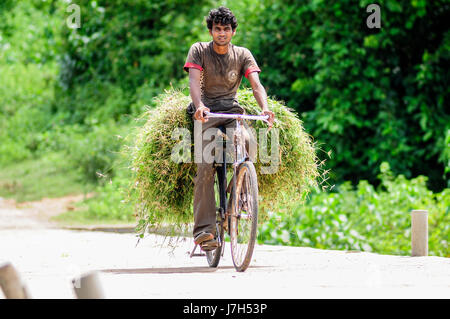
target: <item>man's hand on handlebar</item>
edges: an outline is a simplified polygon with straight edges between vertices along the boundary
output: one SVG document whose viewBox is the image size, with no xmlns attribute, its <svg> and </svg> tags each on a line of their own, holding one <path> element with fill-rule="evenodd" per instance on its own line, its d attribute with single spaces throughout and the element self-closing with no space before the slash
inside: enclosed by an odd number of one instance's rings
<svg viewBox="0 0 450 319">
<path fill-rule="evenodd" d="M 267 119 L 269 128 L 269 130 L 272 128 L 275 116 L 275 115 L 272 111 L 268 110 L 263 110 L 265 111 L 262 111 L 261 115 L 266 115 L 270 117 Z"/>
<path fill-rule="evenodd" d="M 205 118 L 205 112 L 209 112 L 211 110 L 205 106 L 199 106 L 196 110 L 196 111 L 194 115 L 194 119 L 197 120 L 201 121 L 203 123 L 207 122 L 208 120 L 209 119 Z"/>
<path fill-rule="evenodd" d="M 196 110 L 194 114 L 194 119 L 197 120 L 201 121 L 203 123 L 207 122 L 208 118 L 207 113 L 209 113 L 210 109 L 203 105 L 200 105 Z M 270 131 L 271 127 L 272 128 L 275 116 L 275 115 L 272 111 L 268 110 L 263 110 L 260 115 L 269 117 L 265 120 L 267 123 Z M 220 115 L 222 114 L 218 114 L 216 115 Z"/>
</svg>

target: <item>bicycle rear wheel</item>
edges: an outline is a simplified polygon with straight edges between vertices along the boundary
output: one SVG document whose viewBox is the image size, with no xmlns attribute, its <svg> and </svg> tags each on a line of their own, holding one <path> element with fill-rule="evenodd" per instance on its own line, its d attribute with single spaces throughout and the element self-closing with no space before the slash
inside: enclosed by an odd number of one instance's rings
<svg viewBox="0 0 450 319">
<path fill-rule="evenodd" d="M 218 205 L 216 212 L 217 219 L 216 220 L 216 238 L 219 244 L 219 246 L 214 250 L 205 252 L 209 266 L 212 267 L 217 267 L 219 263 L 223 250 L 224 244 L 223 214 L 223 203 L 226 199 L 220 198 L 226 196 L 226 192 L 222 178 L 222 167 L 216 167 L 215 177 L 214 188 L 216 207 Z"/>
<path fill-rule="evenodd" d="M 252 162 L 246 161 L 240 165 L 237 173 L 236 182 L 236 190 L 233 189 L 232 210 L 230 230 L 232 259 L 236 270 L 242 272 L 247 269 L 251 261 L 257 234 L 258 212 L 258 189 L 256 171 Z"/>
</svg>

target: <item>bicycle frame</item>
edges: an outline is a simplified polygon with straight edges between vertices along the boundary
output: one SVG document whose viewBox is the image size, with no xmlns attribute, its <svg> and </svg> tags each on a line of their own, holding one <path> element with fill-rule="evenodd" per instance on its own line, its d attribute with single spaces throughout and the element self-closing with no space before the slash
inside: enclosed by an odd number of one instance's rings
<svg viewBox="0 0 450 319">
<path fill-rule="evenodd" d="M 245 141 L 243 144 L 242 137 L 242 126 L 241 122 L 244 120 L 261 120 L 268 123 L 269 116 L 265 115 L 253 115 L 235 114 L 213 113 L 209 112 L 205 112 L 206 118 L 213 118 L 236 119 L 236 129 L 234 133 L 234 143 L 235 159 L 232 164 L 233 168 L 233 176 L 232 181 L 233 185 L 233 189 L 236 189 L 236 182 L 237 170 L 240 164 L 244 163 L 248 158 L 247 153 L 245 147 Z M 225 150 L 224 148 L 223 153 L 224 164 L 222 169 L 224 173 L 225 182 L 226 184 L 226 163 L 225 159 L 226 157 Z M 225 215 L 227 212 L 227 203 L 225 200 Z M 237 195 L 233 197 L 237 201 Z M 236 207 L 237 206 L 237 202 L 235 202 Z"/>
<path fill-rule="evenodd" d="M 235 141 L 234 139 L 235 145 L 235 161 L 233 164 L 234 167 L 238 167 L 240 164 L 246 160 L 246 153 L 245 146 L 242 150 L 242 140 L 238 140 L 242 138 L 242 126 L 241 122 L 244 120 L 261 120 L 268 123 L 269 116 L 265 115 L 255 115 L 235 114 L 213 113 L 209 112 L 205 112 L 206 118 L 213 118 L 232 119 L 236 119 L 236 130 L 234 135 Z"/>
</svg>

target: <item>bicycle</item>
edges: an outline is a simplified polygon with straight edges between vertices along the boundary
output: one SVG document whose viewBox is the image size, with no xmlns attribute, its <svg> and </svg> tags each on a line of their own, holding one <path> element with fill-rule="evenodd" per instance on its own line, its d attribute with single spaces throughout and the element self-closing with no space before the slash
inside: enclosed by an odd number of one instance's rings
<svg viewBox="0 0 450 319">
<path fill-rule="evenodd" d="M 227 114 L 205 112 L 207 118 L 220 118 L 235 119 L 236 125 L 232 138 L 233 142 L 234 161 L 230 163 L 232 167 L 232 175 L 228 183 L 227 178 L 226 146 L 227 140 L 224 127 L 218 127 L 223 137 L 222 159 L 221 163 L 214 162 L 215 174 L 214 190 L 216 201 L 220 205 L 216 209 L 217 214 L 216 227 L 216 238 L 219 246 L 214 250 L 199 254 L 194 253 L 198 245 L 196 244 L 190 256 L 206 256 L 209 267 L 217 267 L 221 257 L 224 253 L 225 243 L 225 231 L 229 235 L 231 244 L 231 253 L 234 266 L 237 271 L 242 272 L 248 268 L 253 252 L 257 234 L 258 212 L 258 188 L 256 170 L 247 153 L 241 122 L 245 120 L 262 120 L 267 122 L 268 116 L 259 115 Z M 227 193 L 231 194 L 228 198 Z"/>
</svg>

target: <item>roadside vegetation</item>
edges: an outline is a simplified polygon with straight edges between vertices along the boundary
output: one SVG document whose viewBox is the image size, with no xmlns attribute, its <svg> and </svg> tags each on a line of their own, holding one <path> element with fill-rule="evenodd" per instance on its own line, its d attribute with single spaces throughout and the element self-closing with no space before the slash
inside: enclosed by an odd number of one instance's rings
<svg viewBox="0 0 450 319">
<path fill-rule="evenodd" d="M 329 170 L 328 190 L 315 189 L 306 200 L 273 207 L 269 212 L 270 217 L 261 224 L 259 243 L 304 246 L 326 249 L 364 250 L 381 253 L 406 255 L 409 251 L 411 209 L 428 209 L 430 216 L 430 254 L 449 257 L 450 219 L 450 116 L 443 102 L 448 101 L 450 36 L 443 13 L 450 11 L 449 1 L 380 1 L 383 14 L 383 30 L 369 30 L 364 26 L 367 2 L 338 1 L 332 2 L 304 1 L 293 4 L 270 0 L 227 3 L 238 18 L 239 24 L 234 44 L 249 47 L 260 65 L 262 82 L 273 99 L 283 100 L 303 121 L 305 131 L 311 135 L 323 151 L 317 154 Z M 0 197 L 25 201 L 83 193 L 95 195 L 77 205 L 77 209 L 58 217 L 58 221 L 70 223 L 135 223 L 135 198 L 130 186 L 132 175 L 128 148 L 133 147 L 135 132 L 146 122 L 137 118 L 156 105 L 154 97 L 173 87 L 182 89 L 186 95 L 187 77 L 182 68 L 189 46 L 196 41 L 210 41 L 203 19 L 210 9 L 219 5 L 218 1 L 124 1 L 110 7 L 107 1 L 78 0 L 82 17 L 82 28 L 74 30 L 67 28 L 67 1 L 3 0 L 0 5 Z"/>
<path fill-rule="evenodd" d="M 403 175 L 393 176 L 388 163 L 383 163 L 380 168 L 379 178 L 381 183 L 377 188 L 362 179 L 355 187 L 349 181 L 338 186 L 335 192 L 317 192 L 312 194 L 305 204 L 298 204 L 291 208 L 290 214 L 286 214 L 281 207 L 269 213 L 269 217 L 259 230 L 258 242 L 268 244 L 313 247 L 324 249 L 332 249 L 375 252 L 383 254 L 402 255 L 409 255 L 411 251 L 411 211 L 422 209 L 428 211 L 429 235 L 428 242 L 430 255 L 450 257 L 450 249 L 448 241 L 450 230 L 450 189 L 446 189 L 439 193 L 434 193 L 427 188 L 425 175 L 408 180 Z"/>
</svg>

